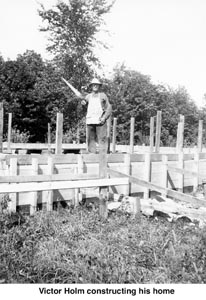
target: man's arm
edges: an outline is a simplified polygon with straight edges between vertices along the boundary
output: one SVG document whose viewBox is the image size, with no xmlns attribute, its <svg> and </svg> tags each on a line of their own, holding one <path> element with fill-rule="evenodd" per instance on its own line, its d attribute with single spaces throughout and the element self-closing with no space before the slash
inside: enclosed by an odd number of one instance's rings
<svg viewBox="0 0 206 300">
<path fill-rule="evenodd" d="M 103 114 L 100 120 L 101 125 L 102 124 L 106 122 L 106 121 L 110 116 L 112 112 L 112 107 L 110 103 L 109 102 L 108 98 L 104 93 L 103 95 L 103 99 L 102 97 L 101 101 L 103 112 Z"/>
</svg>

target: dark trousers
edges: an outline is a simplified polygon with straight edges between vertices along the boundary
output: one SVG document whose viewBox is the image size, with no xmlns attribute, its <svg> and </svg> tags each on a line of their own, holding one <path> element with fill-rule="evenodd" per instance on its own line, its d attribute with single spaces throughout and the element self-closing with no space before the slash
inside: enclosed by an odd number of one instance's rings
<svg viewBox="0 0 206 300">
<path fill-rule="evenodd" d="M 91 125 L 87 125 L 88 141 L 88 151 L 92 153 L 96 153 L 96 142 L 98 142 L 99 146 L 99 152 L 102 151 L 106 151 L 106 153 L 108 148 L 107 133 L 107 122 L 104 123 L 106 124 L 100 125 L 93 124 Z"/>
</svg>

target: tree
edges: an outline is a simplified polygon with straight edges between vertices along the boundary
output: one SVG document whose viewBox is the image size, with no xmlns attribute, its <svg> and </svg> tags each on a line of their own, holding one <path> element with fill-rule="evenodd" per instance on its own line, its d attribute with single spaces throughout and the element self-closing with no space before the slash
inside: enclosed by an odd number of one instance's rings
<svg viewBox="0 0 206 300">
<path fill-rule="evenodd" d="M 46 49 L 53 54 L 57 65 L 61 70 L 62 74 L 72 82 L 79 89 L 90 79 L 93 74 L 92 67 L 93 64 L 99 64 L 99 59 L 95 56 L 94 51 L 95 46 L 100 42 L 96 39 L 96 35 L 100 30 L 103 23 L 103 16 L 110 11 L 113 3 L 107 4 L 108 1 L 104 0 L 71 0 L 66 4 L 60 0 L 55 6 L 55 9 L 46 10 L 42 4 L 38 12 L 47 26 L 41 28 L 41 31 L 48 32 L 50 45 Z"/>
<path fill-rule="evenodd" d="M 200 114 L 197 107 L 188 94 L 185 88 L 181 87 L 175 90 L 170 87 L 161 85 L 156 85 L 152 84 L 150 77 L 142 74 L 136 71 L 127 69 L 124 65 L 115 67 L 112 80 L 107 80 L 106 85 L 108 90 L 107 92 L 112 103 L 114 116 L 118 118 L 118 131 L 117 140 L 121 143 L 129 143 L 129 136 L 130 118 L 135 116 L 135 142 L 140 144 L 149 142 L 150 117 L 155 116 L 158 109 L 162 111 L 162 128 L 161 141 L 162 145 L 169 146 L 176 141 L 177 130 L 177 126 L 179 118 L 179 114 L 183 114 L 185 117 L 185 143 L 188 145 L 196 142 L 197 135 L 198 121 Z"/>
</svg>

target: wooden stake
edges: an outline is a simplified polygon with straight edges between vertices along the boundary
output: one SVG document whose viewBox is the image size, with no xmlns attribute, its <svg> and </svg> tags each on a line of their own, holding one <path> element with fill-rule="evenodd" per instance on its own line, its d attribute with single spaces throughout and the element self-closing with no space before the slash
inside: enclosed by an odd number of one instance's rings
<svg viewBox="0 0 206 300">
<path fill-rule="evenodd" d="M 125 153 L 127 154 L 124 154 L 125 172 L 126 175 L 130 175 L 131 173 L 131 158 L 129 153 Z M 129 196 L 130 194 L 130 183 L 127 183 L 129 184 L 125 186 L 125 188 L 124 195 Z"/>
<path fill-rule="evenodd" d="M 152 153 L 153 152 L 154 142 L 154 117 L 151 117 L 150 120 L 150 152 Z"/>
<path fill-rule="evenodd" d="M 30 211 L 30 215 L 34 215 L 35 211 L 36 213 L 37 206 L 38 192 L 36 191 L 32 192 L 31 193 L 31 200 Z M 38 158 L 32 158 L 32 175 L 38 175 Z"/>
<path fill-rule="evenodd" d="M 130 128 L 130 148 L 129 152 L 131 155 L 134 151 L 134 134 L 135 118 L 133 117 L 131 117 Z"/>
<path fill-rule="evenodd" d="M 145 159 L 144 172 L 145 170 L 144 177 L 145 181 L 150 182 L 151 180 L 151 157 L 150 153 L 145 153 Z M 148 194 L 150 194 L 150 190 L 146 187 L 145 189 L 144 187 L 144 199 L 148 199 L 150 195 Z"/>
<path fill-rule="evenodd" d="M 9 211 L 12 212 L 16 212 L 17 200 L 17 193 L 11 193 L 10 192 L 9 197 L 11 200 L 11 202 L 9 204 Z M 10 165 L 9 174 L 12 176 L 17 175 L 17 158 L 11 158 L 10 161 Z"/>
<path fill-rule="evenodd" d="M 56 131 L 56 149 L 55 153 L 58 154 L 62 154 L 62 145 L 63 129 L 63 114 L 61 113 L 57 113 Z"/>
<path fill-rule="evenodd" d="M 162 180 L 163 180 L 162 185 L 164 188 L 168 188 L 168 159 L 167 155 L 163 155 L 162 158 L 163 169 Z M 166 197 L 166 193 L 164 191 L 162 194 L 163 197 Z"/>
<path fill-rule="evenodd" d="M 176 147 L 178 151 L 179 153 L 179 151 L 183 151 L 184 137 L 184 116 L 182 115 L 180 115 L 180 122 L 178 123 L 177 136 L 177 140 Z"/>
<path fill-rule="evenodd" d="M 75 170 L 77 174 L 83 174 L 84 172 L 84 165 L 83 158 L 81 154 L 77 155 L 77 168 Z M 80 201 L 82 201 L 82 193 L 80 189 L 81 188 L 77 188 L 76 190 L 75 188 L 75 194 L 74 205 L 75 207 L 78 206 Z"/>
<path fill-rule="evenodd" d="M 48 152 L 51 153 L 51 127 L 49 122 L 48 125 Z"/>
<path fill-rule="evenodd" d="M 182 193 L 183 193 L 184 187 L 184 174 L 178 174 L 178 191 Z M 184 154 L 183 152 L 179 152 L 178 161 L 178 168 L 183 169 L 184 169 Z"/>
<path fill-rule="evenodd" d="M 53 190 L 49 190 L 47 191 L 46 192 L 46 210 L 48 211 L 52 211 L 53 209 Z M 54 171 L 54 164 L 53 159 L 50 155 L 48 158 L 48 159 L 47 175 L 52 175 Z"/>
<path fill-rule="evenodd" d="M 198 152 L 202 152 L 202 144 L 203 130 L 203 120 L 199 120 L 198 133 Z"/>
<path fill-rule="evenodd" d="M 161 128 L 161 111 L 157 111 L 156 126 L 156 135 L 155 148 L 155 152 L 157 152 L 158 153 L 160 148 L 160 144 Z"/>
<path fill-rule="evenodd" d="M 194 170 L 197 174 L 197 176 L 194 176 L 193 192 L 197 191 L 197 190 L 199 183 L 199 153 L 198 151 L 194 153 L 194 166 L 195 170 Z"/>
<path fill-rule="evenodd" d="M 11 140 L 12 123 L 12 113 L 9 113 L 8 116 L 8 127 L 7 142 L 7 150 L 9 151 L 11 150 L 10 146 Z"/>
<path fill-rule="evenodd" d="M 117 118 L 114 118 L 113 121 L 113 130 L 112 145 L 112 153 L 115 153 L 116 151 L 116 132 Z"/>
<path fill-rule="evenodd" d="M 1 101 L 0 106 L 0 153 L 4 152 L 3 151 L 3 120 L 4 116 L 3 109 L 3 104 Z"/>
<path fill-rule="evenodd" d="M 78 123 L 77 130 L 77 144 L 80 144 L 80 127 Z"/>
<path fill-rule="evenodd" d="M 108 188 L 106 187 L 101 187 L 99 190 L 99 199 L 100 203 L 99 206 L 99 210 L 100 216 L 104 219 L 106 219 L 108 215 L 108 210 L 107 206 L 108 202 Z M 106 148 L 104 149 L 100 149 L 99 156 L 99 177 L 102 179 L 107 177 L 107 156 L 106 152 L 107 150 Z"/>
<path fill-rule="evenodd" d="M 86 124 L 86 150 L 88 153 L 88 126 Z"/>
<path fill-rule="evenodd" d="M 110 149 L 111 139 L 111 116 L 110 116 L 107 121 L 107 138 L 108 148 L 107 153 L 110 153 Z"/>
</svg>

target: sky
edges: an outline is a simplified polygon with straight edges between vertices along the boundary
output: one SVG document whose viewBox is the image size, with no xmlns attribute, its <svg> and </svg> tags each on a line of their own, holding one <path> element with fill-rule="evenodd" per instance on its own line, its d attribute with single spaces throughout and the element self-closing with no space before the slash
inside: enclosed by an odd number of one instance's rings
<svg viewBox="0 0 206 300">
<path fill-rule="evenodd" d="M 110 49 L 106 50 L 97 51 L 101 61 L 104 65 L 105 74 L 110 75 L 114 66 L 118 63 L 124 62 L 128 68 L 139 71 L 143 74 L 151 76 L 151 80 L 155 83 L 162 83 L 175 88 L 179 86 L 184 86 L 192 98 L 199 107 L 203 104 L 203 97 L 206 92 L 206 0 L 116 0 L 111 12 L 105 17 L 106 27 L 109 31 L 109 35 L 102 31 L 98 36 L 109 45 Z M 5 58 L 15 59 L 17 55 L 24 53 L 27 49 L 34 50 L 42 55 L 43 58 L 51 58 L 46 51 L 47 39 L 45 34 L 39 31 L 42 22 L 36 10 L 39 6 L 38 1 L 42 3 L 48 8 L 55 4 L 57 0 L 0 0 L 0 53 Z"/>
</svg>

